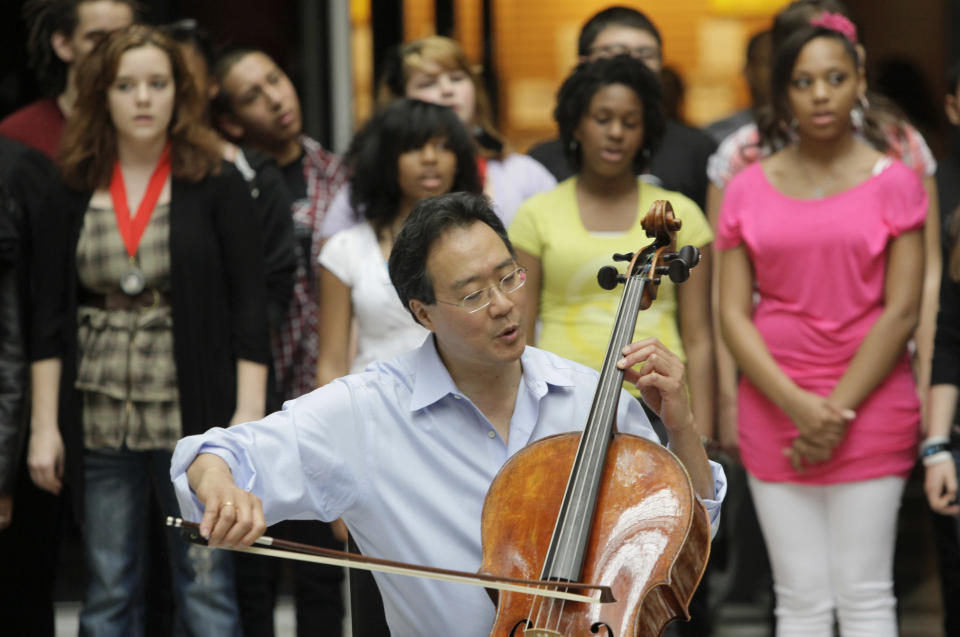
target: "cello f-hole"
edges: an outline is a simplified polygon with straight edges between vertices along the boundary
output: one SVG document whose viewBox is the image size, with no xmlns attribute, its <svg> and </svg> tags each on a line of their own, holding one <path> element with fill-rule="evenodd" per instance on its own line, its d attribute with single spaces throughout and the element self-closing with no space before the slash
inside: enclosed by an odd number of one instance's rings
<svg viewBox="0 0 960 637">
<path fill-rule="evenodd" d="M 606 629 L 606 632 L 609 637 L 615 637 L 615 634 L 611 627 L 605 622 L 596 622 L 590 626 L 590 631 L 595 634 L 599 633 L 600 629 L 602 628 Z"/>
</svg>

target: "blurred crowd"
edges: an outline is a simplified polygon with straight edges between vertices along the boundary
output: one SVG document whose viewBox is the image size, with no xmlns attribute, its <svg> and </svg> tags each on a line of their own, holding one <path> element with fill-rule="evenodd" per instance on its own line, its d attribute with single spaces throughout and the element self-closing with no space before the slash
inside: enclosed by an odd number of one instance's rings
<svg viewBox="0 0 960 637">
<path fill-rule="evenodd" d="M 664 43 L 653 16 L 620 5 L 586 16 L 576 44 L 578 61 L 555 94 L 556 136 L 520 154 L 497 129 L 481 75 L 456 41 L 437 35 L 399 45 L 383 63 L 375 111 L 340 157 L 304 133 L 297 87 L 266 51 L 240 46 L 215 51 L 202 26 L 190 21 L 149 27 L 134 0 L 30 0 L 24 4 L 30 59 L 39 76 L 57 91 L 0 120 L 0 632 L 9 635 L 54 635 L 53 595 L 62 528 L 78 525 L 86 571 L 80 635 L 272 635 L 280 566 L 270 559 L 191 546 L 149 516 L 180 511 L 170 479 L 171 453 L 183 436 L 261 419 L 297 396 L 420 346 L 429 333 L 394 291 L 386 266 L 399 231 L 421 201 L 451 192 L 483 193 L 510 234 L 521 279 L 499 283 L 526 298 L 526 343 L 599 370 L 619 300 L 596 284 L 597 267 L 648 242 L 640 221 L 653 202 L 666 199 L 682 224 L 676 242 L 700 248 L 701 262 L 681 287 L 663 278 L 655 304 L 638 316 L 635 338 L 655 337 L 684 360 L 692 409 L 705 449 L 726 468 L 728 490 L 712 572 L 767 553 L 775 603 L 771 618 L 778 636 L 898 635 L 893 561 L 900 501 L 909 475 L 920 471 L 935 531 L 946 635 L 960 635 L 960 510 L 957 500 L 958 429 L 954 427 L 960 371 L 960 149 L 936 161 L 922 133 L 898 105 L 866 84 L 866 51 L 850 12 L 841 0 L 796 0 L 748 42 L 744 69 L 752 104 L 701 131 L 678 120 L 678 84 L 663 66 Z M 298 635 L 340 635 L 345 612 L 340 568 L 298 564 L 293 573 Z M 352 626 L 356 635 L 387 634 L 373 577 L 351 574 Z M 339 549 L 351 541 L 348 524 L 301 520 L 280 522 L 267 532 L 274 537 Z M 710 636 L 715 608 L 706 577 L 691 606 L 692 622 L 672 625 L 668 634 Z M 953 66 L 943 104 L 952 126 L 960 126 L 960 66 Z"/>
</svg>

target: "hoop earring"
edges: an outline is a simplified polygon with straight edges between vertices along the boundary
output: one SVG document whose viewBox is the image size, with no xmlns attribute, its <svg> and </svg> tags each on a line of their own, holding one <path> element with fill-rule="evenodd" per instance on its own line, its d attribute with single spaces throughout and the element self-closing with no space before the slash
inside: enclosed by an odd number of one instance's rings
<svg viewBox="0 0 960 637">
<path fill-rule="evenodd" d="M 859 131 L 863 129 L 866 121 L 866 113 L 869 108 L 869 102 L 865 94 L 862 94 L 858 97 L 857 102 L 851 110 L 851 124 L 854 130 Z"/>
</svg>

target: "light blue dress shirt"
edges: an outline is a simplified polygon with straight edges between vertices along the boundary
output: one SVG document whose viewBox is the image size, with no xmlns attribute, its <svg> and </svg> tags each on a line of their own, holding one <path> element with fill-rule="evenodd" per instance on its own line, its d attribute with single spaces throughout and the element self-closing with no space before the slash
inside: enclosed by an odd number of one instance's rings
<svg viewBox="0 0 960 637">
<path fill-rule="evenodd" d="M 262 498 L 267 524 L 286 519 L 344 519 L 363 554 L 411 563 L 475 572 L 481 563 L 480 519 L 484 497 L 495 475 L 509 457 L 533 441 L 549 435 L 581 429 L 586 421 L 599 376 L 596 371 L 529 346 L 521 357 L 523 372 L 506 444 L 475 405 L 459 391 L 439 358 L 431 335 L 420 348 L 387 362 L 373 363 L 365 372 L 344 377 L 284 405 L 284 409 L 259 421 L 185 438 L 178 443 L 170 469 L 184 519 L 200 521 L 203 510 L 189 487 L 185 472 L 198 453 L 214 453 L 227 462 L 237 484 Z M 496 610 L 483 588 L 420 578 L 375 573 L 391 631 L 394 636 L 445 635 L 488 635 Z M 618 412 L 618 430 L 656 440 L 656 436 L 638 402 L 623 391 Z M 721 467 L 713 465 L 716 499 L 704 501 L 715 530 L 726 485 Z"/>
</svg>

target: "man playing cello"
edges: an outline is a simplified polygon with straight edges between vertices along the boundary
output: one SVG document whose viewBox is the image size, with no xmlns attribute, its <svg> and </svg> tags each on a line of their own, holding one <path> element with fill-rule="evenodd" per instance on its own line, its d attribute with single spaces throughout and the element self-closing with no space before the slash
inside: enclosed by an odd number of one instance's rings
<svg viewBox="0 0 960 637">
<path fill-rule="evenodd" d="M 458 193 L 426 200 L 413 211 L 398 236 L 389 261 L 390 277 L 404 306 L 432 333 L 419 349 L 338 380 L 286 404 L 283 410 L 261 420 L 182 439 L 175 450 L 171 472 L 185 520 L 201 520 L 201 532 L 213 546 L 249 546 L 272 523 L 282 519 L 344 519 L 364 555 L 474 572 L 481 563 L 480 518 L 485 495 L 498 470 L 514 453 L 542 437 L 584 428 L 598 379 L 595 371 L 526 345 L 522 319 L 524 271 L 518 266 L 504 228 L 483 197 Z M 685 467 L 715 530 L 726 485 L 722 469 L 707 459 L 687 398 L 683 363 L 655 339 L 629 344 L 619 365 L 666 424 L 670 448 Z M 392 635 L 488 635 L 496 610 L 481 587 L 376 573 Z M 617 422 L 619 431 L 658 440 L 638 401 L 621 391 Z"/>
</svg>

